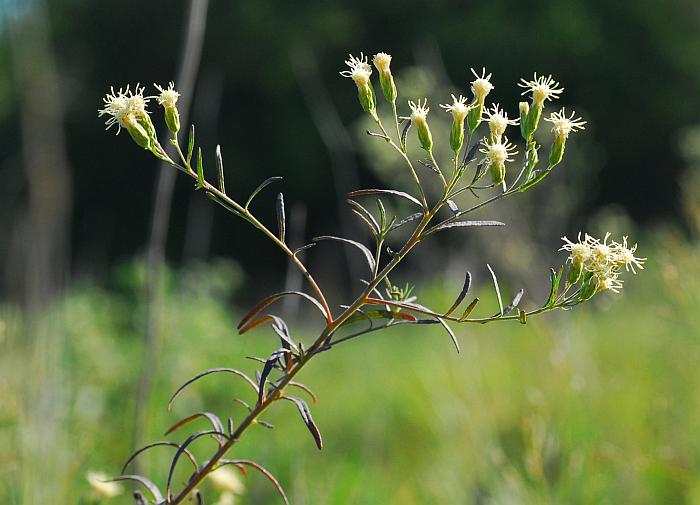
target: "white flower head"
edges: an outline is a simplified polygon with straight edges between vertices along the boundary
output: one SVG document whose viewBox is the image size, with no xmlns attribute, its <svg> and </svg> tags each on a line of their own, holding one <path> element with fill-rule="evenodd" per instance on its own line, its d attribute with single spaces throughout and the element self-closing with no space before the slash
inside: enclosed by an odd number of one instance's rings
<svg viewBox="0 0 700 505">
<path fill-rule="evenodd" d="M 131 91 L 129 86 L 116 92 L 113 87 L 110 89 L 111 93 L 107 94 L 103 100 L 105 104 L 104 108 L 98 111 L 100 117 L 104 115 L 110 116 L 105 122 L 107 130 L 116 124 L 118 128 L 117 134 L 124 127 L 132 124 L 135 120 L 148 114 L 146 108 L 150 98 L 143 95 L 144 88 L 137 84 L 134 91 Z"/>
<path fill-rule="evenodd" d="M 490 110 L 484 111 L 485 119 L 489 124 L 490 131 L 494 137 L 499 138 L 501 137 L 509 125 L 517 125 L 519 122 L 519 118 L 513 119 L 509 119 L 508 114 L 502 109 L 500 109 L 498 104 L 493 104 Z"/>
<path fill-rule="evenodd" d="M 154 85 L 160 93 L 156 98 L 158 102 L 158 104 L 163 106 L 166 108 L 174 108 L 178 99 L 181 94 L 174 89 L 174 82 L 171 81 L 166 89 L 154 83 Z"/>
<path fill-rule="evenodd" d="M 591 249 L 588 243 L 584 241 L 581 241 L 581 232 L 578 235 L 578 242 L 572 242 L 566 237 L 562 237 L 562 239 L 566 244 L 559 249 L 561 251 L 566 251 L 570 253 L 568 260 L 575 264 L 583 265 L 590 259 L 591 253 Z"/>
<path fill-rule="evenodd" d="M 637 243 L 630 247 L 628 247 L 627 240 L 628 237 L 624 236 L 622 244 L 613 242 L 613 249 L 616 255 L 616 257 L 614 261 L 617 268 L 620 268 L 624 266 L 627 271 L 632 271 L 633 274 L 636 274 L 636 268 L 643 270 L 646 259 L 637 257 L 634 254 L 637 248 Z"/>
<path fill-rule="evenodd" d="M 238 474 L 229 466 L 222 466 L 210 473 L 208 477 L 213 486 L 222 492 L 226 492 L 240 495 L 245 493 L 245 487 Z"/>
<path fill-rule="evenodd" d="M 349 55 L 349 59 L 344 62 L 350 67 L 350 70 L 341 71 L 340 75 L 351 78 L 355 82 L 358 87 L 364 87 L 368 86 L 372 70 L 367 58 L 362 52 L 358 59 L 351 54 Z"/>
<path fill-rule="evenodd" d="M 410 118 L 412 122 L 418 126 L 427 125 L 427 115 L 430 109 L 427 106 L 427 98 L 421 102 L 420 98 L 417 102 L 409 101 L 408 100 L 408 104 L 412 112 Z"/>
<path fill-rule="evenodd" d="M 468 113 L 471 108 L 471 106 L 467 104 L 467 98 L 461 95 L 457 97 L 452 93 L 453 104 L 441 104 L 440 107 L 444 108 L 448 112 L 452 114 L 453 118 L 456 123 L 462 123 L 466 117 Z"/>
<path fill-rule="evenodd" d="M 623 281 L 619 279 L 617 274 L 613 273 L 603 277 L 596 276 L 599 281 L 599 285 L 598 289 L 602 291 L 603 290 L 609 290 L 614 293 L 619 293 L 623 286 Z"/>
<path fill-rule="evenodd" d="M 547 100 L 551 100 L 558 97 L 565 89 L 559 87 L 559 83 L 554 80 L 551 75 L 538 77 L 535 72 L 533 80 L 529 81 L 522 79 L 518 86 L 522 87 L 527 89 L 522 94 L 532 93 L 532 99 L 535 104 L 542 105 Z"/>
<path fill-rule="evenodd" d="M 512 161 L 512 156 L 517 155 L 516 146 L 513 144 L 508 142 L 507 136 L 502 139 L 498 138 L 498 139 L 487 140 L 487 139 L 482 140 L 483 148 L 479 151 L 485 154 L 489 164 L 503 164 Z"/>
<path fill-rule="evenodd" d="M 390 68 L 390 64 L 393 56 L 383 52 L 381 52 L 374 55 L 373 60 L 374 65 L 380 73 L 384 73 L 389 72 Z"/>
<path fill-rule="evenodd" d="M 112 498 L 122 494 L 123 490 L 122 486 L 118 483 L 109 481 L 109 477 L 105 474 L 101 472 L 89 471 L 86 474 L 86 478 L 93 492 L 98 496 L 102 498 Z"/>
<path fill-rule="evenodd" d="M 471 82 L 471 90 L 477 102 L 484 104 L 483 103 L 485 98 L 494 88 L 493 84 L 490 81 L 492 74 L 486 74 L 486 69 L 482 67 L 482 73 L 480 77 L 472 67 L 471 70 L 476 79 Z"/>
<path fill-rule="evenodd" d="M 575 118 L 575 111 L 572 111 L 570 115 L 567 118 L 564 107 L 558 112 L 551 113 L 549 118 L 545 118 L 545 121 L 551 122 L 553 124 L 552 131 L 557 138 L 564 139 L 568 138 L 569 133 L 585 129 L 584 125 L 588 123 L 580 118 Z"/>
</svg>

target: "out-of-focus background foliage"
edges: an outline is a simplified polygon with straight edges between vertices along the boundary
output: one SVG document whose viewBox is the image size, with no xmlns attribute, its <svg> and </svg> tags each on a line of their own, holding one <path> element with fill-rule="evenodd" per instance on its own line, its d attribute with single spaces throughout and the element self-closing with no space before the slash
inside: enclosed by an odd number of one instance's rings
<svg viewBox="0 0 700 505">
<path fill-rule="evenodd" d="M 505 230 L 446 234 L 421 250 L 393 280 L 417 282 L 421 302 L 447 308 L 459 289 L 464 270 L 471 269 L 488 303 L 487 260 L 499 271 L 508 292 L 525 285 L 530 306 L 544 297 L 548 267 L 560 264 L 559 236 L 580 231 L 629 233 L 649 260 L 644 274 L 628 279 L 622 296 L 601 295 L 594 304 L 520 324 L 459 328 L 464 353 L 456 355 L 440 332 L 394 330 L 342 347 L 310 367 L 303 378 L 320 396 L 314 413 L 327 441 L 319 454 L 292 409 L 278 408 L 269 417 L 276 430 L 251 430 L 238 450 L 276 472 L 296 504 L 555 503 L 700 504 L 700 254 L 700 3 L 690 0 L 414 2 L 290 2 L 210 0 L 190 111 L 209 166 L 217 143 L 223 148 L 229 191 L 241 198 L 268 176 L 281 175 L 296 245 L 328 231 L 366 239 L 343 202 L 347 190 L 375 186 L 411 189 L 408 176 L 367 137 L 352 82 L 337 76 L 347 52 L 390 52 L 402 101 L 429 95 L 437 142 L 448 143 L 438 106 L 453 92 L 466 94 L 471 67 L 493 71 L 493 100 L 517 113 L 518 78 L 550 72 L 567 88 L 559 106 L 573 107 L 590 122 L 585 133 L 571 137 L 566 162 L 538 189 L 484 215 L 507 221 Z M 170 414 L 164 406 L 176 385 L 201 369 L 217 366 L 255 367 L 243 356 L 268 354 L 275 343 L 264 330 L 237 337 L 236 320 L 256 296 L 299 284 L 280 255 L 253 231 L 192 191 L 191 181 L 176 180 L 155 304 L 146 260 L 159 166 L 125 136 L 105 132 L 96 111 L 110 86 L 170 81 L 178 74 L 190 3 L 183 1 L 0 0 L 0 502 L 16 504 L 75 503 L 89 499 L 86 470 L 116 473 L 136 440 L 156 440 L 177 417 L 201 408 L 241 417 L 231 398 L 242 393 L 227 380 L 214 378 L 189 392 Z M 361 265 L 329 246 L 308 254 L 309 265 L 340 304 L 356 291 Z M 262 479 L 250 475 L 240 503 L 275 503 L 274 494 Z M 154 453 L 141 467 L 162 479 L 168 454 Z M 256 202 L 263 219 L 273 218 L 271 194 Z M 296 324 L 296 335 L 312 332 L 309 324 Z M 291 321 L 299 308 L 285 306 Z M 110 502 L 129 503 L 126 495 Z"/>
</svg>

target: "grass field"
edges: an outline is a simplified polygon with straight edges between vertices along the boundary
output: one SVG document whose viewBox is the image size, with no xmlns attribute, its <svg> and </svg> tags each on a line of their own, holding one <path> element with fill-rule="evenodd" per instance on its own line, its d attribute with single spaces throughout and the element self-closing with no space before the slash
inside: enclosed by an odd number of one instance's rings
<svg viewBox="0 0 700 505">
<path fill-rule="evenodd" d="M 279 405 L 264 419 L 276 425 L 272 431 L 256 426 L 246 435 L 235 454 L 253 458 L 277 475 L 295 504 L 411 505 L 416 504 L 700 504 L 700 250 L 664 233 L 642 247 L 650 259 L 643 275 L 628 278 L 623 296 L 601 295 L 595 303 L 520 324 L 473 326 L 457 330 L 463 353 L 456 355 L 447 336 L 432 327 L 398 328 L 349 343 L 312 364 L 301 378 L 320 398 L 311 408 L 325 438 L 325 449 L 319 453 L 292 406 Z M 118 288 L 107 292 L 91 284 L 75 285 L 49 313 L 29 320 L 7 305 L 0 310 L 0 502 L 8 504 L 77 504 L 90 493 L 84 474 L 90 469 L 116 474 L 131 447 L 135 385 L 141 363 L 143 315 L 139 299 L 140 269 L 127 266 L 116 274 Z M 193 267 L 169 279 L 163 318 L 165 336 L 160 349 L 146 438 L 156 440 L 179 417 L 201 408 L 238 419 L 244 412 L 232 401 L 237 395 L 253 402 L 241 385 L 227 377 L 210 377 L 184 394 L 170 414 L 165 408 L 169 394 L 186 378 L 208 367 L 233 366 L 253 371 L 255 365 L 243 356 L 268 354 L 276 343 L 264 329 L 242 336 L 235 335 L 236 313 L 219 300 L 227 298 L 239 274 L 221 264 Z M 247 491 L 236 503 L 259 504 L 280 502 L 265 479 L 251 474 L 244 479 Z M 144 470 L 162 480 L 170 453 L 164 450 L 143 458 Z M 437 306 L 449 306 L 455 288 L 435 285 L 423 294 Z M 127 494 L 103 503 L 133 503 Z M 203 276 L 211 281 L 203 284 L 192 281 Z"/>
</svg>

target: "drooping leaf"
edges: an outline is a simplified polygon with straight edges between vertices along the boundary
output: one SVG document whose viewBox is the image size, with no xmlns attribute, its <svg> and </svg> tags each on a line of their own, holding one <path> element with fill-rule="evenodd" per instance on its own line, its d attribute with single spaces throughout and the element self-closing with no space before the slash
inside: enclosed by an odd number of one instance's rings
<svg viewBox="0 0 700 505">
<path fill-rule="evenodd" d="M 313 391 L 307 386 L 304 384 L 298 382 L 292 381 L 291 381 L 286 385 L 292 387 L 296 387 L 307 393 L 310 397 L 314 405 L 317 401 L 317 397 Z"/>
<path fill-rule="evenodd" d="M 323 314 L 324 318 L 328 318 L 326 311 L 321 303 L 313 297 L 305 293 L 298 291 L 284 291 L 269 296 L 261 301 L 248 312 L 241 320 L 237 328 L 242 335 L 248 328 L 244 329 L 249 321 L 270 305 L 283 297 L 291 295 L 299 296 L 313 303 L 319 310 Z"/>
<path fill-rule="evenodd" d="M 373 215 L 363 206 L 358 202 L 351 199 L 347 199 L 348 204 L 353 207 L 353 212 L 359 216 L 368 226 L 371 232 L 374 236 L 378 236 L 380 233 L 380 227 Z"/>
<path fill-rule="evenodd" d="M 439 322 L 445 329 L 449 335 L 456 349 L 457 353 L 460 353 L 460 347 L 458 342 L 456 336 L 453 331 L 450 327 L 442 318 L 438 317 L 437 319 Z"/>
<path fill-rule="evenodd" d="M 323 240 L 331 240 L 343 242 L 354 246 L 362 251 L 369 266 L 372 273 L 375 269 L 375 261 L 373 256 L 371 252 L 367 247 L 360 243 L 353 240 L 348 239 L 340 237 L 332 236 L 321 236 L 311 239 L 315 242 Z"/>
<path fill-rule="evenodd" d="M 453 221 L 448 223 L 442 224 L 437 225 L 431 228 L 426 232 L 426 236 L 436 232 L 451 228 L 458 227 L 472 227 L 495 226 L 505 226 L 505 223 L 499 221 L 489 220 L 465 220 L 463 221 Z"/>
<path fill-rule="evenodd" d="M 499 307 L 499 314 L 503 316 L 504 309 L 497 278 L 495 273 L 489 264 L 486 265 L 492 277 L 495 291 L 497 296 Z"/>
<path fill-rule="evenodd" d="M 208 412 L 199 412 L 182 419 L 169 428 L 165 433 L 165 437 L 197 419 L 203 417 L 210 421 L 213 429 L 219 432 L 224 432 L 224 427 L 220 419 L 215 414 Z M 220 444 L 225 443 L 225 438 L 219 438 L 218 440 Z"/>
<path fill-rule="evenodd" d="M 322 436 L 312 417 L 309 407 L 303 399 L 292 396 L 285 396 L 284 399 L 291 401 L 296 405 L 304 422 L 312 436 L 319 450 L 322 450 L 323 446 Z"/>
<path fill-rule="evenodd" d="M 485 171 L 486 164 L 486 160 L 483 160 L 478 164 L 475 172 L 474 177 L 471 183 L 472 185 L 478 181 L 483 175 Z"/>
<path fill-rule="evenodd" d="M 276 177 L 271 177 L 262 182 L 252 193 L 246 202 L 245 209 L 247 210 L 254 198 L 265 188 L 269 185 L 275 182 L 283 179 L 283 177 L 275 176 Z"/>
<path fill-rule="evenodd" d="M 283 500 L 285 505 L 289 505 L 289 501 L 283 489 L 275 477 L 270 472 L 260 465 L 250 460 L 232 460 L 222 459 L 219 463 L 219 467 L 227 465 L 233 465 L 239 467 L 243 465 L 251 467 L 257 470 L 265 476 L 273 485 Z"/>
<path fill-rule="evenodd" d="M 278 229 L 279 237 L 282 242 L 285 242 L 286 226 L 286 221 L 284 201 L 283 193 L 280 192 L 277 197 L 276 206 L 277 217 L 278 225 Z"/>
<path fill-rule="evenodd" d="M 293 253 L 295 256 L 307 249 L 311 248 L 317 245 L 316 243 L 311 243 L 302 246 L 294 250 Z"/>
<path fill-rule="evenodd" d="M 216 159 L 218 182 L 218 186 L 220 191 L 225 194 L 226 192 L 225 188 L 225 184 L 223 164 L 220 145 L 216 145 Z"/>
<path fill-rule="evenodd" d="M 153 497 L 155 503 L 159 504 L 165 502 L 162 494 L 158 487 L 150 480 L 148 478 L 138 475 L 124 475 L 111 479 L 106 482 L 131 481 L 139 483 L 149 491 Z"/>
<path fill-rule="evenodd" d="M 126 461 L 123 466 L 120 473 L 124 474 L 129 464 L 141 454 L 146 451 L 152 448 L 156 447 L 165 446 L 179 448 L 179 444 L 171 441 L 157 441 L 159 442 L 154 442 L 140 448 L 133 452 Z M 198 463 L 190 451 L 185 450 L 185 453 L 192 463 L 196 471 L 198 467 Z"/>
<path fill-rule="evenodd" d="M 397 196 L 409 201 L 417 205 L 422 208 L 422 205 L 419 200 L 407 193 L 395 190 L 385 189 L 364 189 L 360 190 L 354 191 L 348 194 L 348 197 L 352 198 L 362 196 L 382 194 Z"/>
<path fill-rule="evenodd" d="M 468 270 L 466 274 L 462 289 L 459 294 L 452 306 L 445 312 L 444 316 L 446 317 L 450 315 L 453 311 L 457 309 L 457 308 L 466 296 L 470 288 L 472 279 L 471 274 Z"/>
<path fill-rule="evenodd" d="M 257 394 L 258 390 L 256 383 L 246 374 L 238 370 L 231 368 L 213 368 L 200 373 L 188 380 L 179 387 L 171 397 L 168 403 L 168 410 L 171 410 L 173 402 L 180 393 L 188 386 L 199 379 L 211 374 L 218 373 L 230 373 L 238 376 L 244 379 L 253 389 Z"/>
<path fill-rule="evenodd" d="M 428 168 L 437 174 L 440 174 L 438 167 L 427 161 L 425 161 L 418 159 L 418 163 L 427 168 Z"/>
</svg>

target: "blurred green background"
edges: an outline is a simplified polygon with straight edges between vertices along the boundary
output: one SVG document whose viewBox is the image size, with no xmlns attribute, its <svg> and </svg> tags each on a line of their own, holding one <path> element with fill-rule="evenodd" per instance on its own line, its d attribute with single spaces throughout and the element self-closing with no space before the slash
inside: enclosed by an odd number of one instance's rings
<svg viewBox="0 0 700 505">
<path fill-rule="evenodd" d="M 0 502 L 16 504 L 87 503 L 91 498 L 85 472 L 98 469 L 114 476 L 136 442 L 155 440 L 178 418 L 203 408 L 238 420 L 244 413 L 232 400 L 248 393 L 226 377 L 213 377 L 188 391 L 168 414 L 167 398 L 182 381 L 203 369 L 219 366 L 256 369 L 244 356 L 269 354 L 276 344 L 267 328 L 238 337 L 236 321 L 258 296 L 304 285 L 261 237 L 193 191 L 189 180 L 175 180 L 163 237 L 153 232 L 154 204 L 162 168 L 122 134 L 105 133 L 96 112 L 110 86 L 177 80 L 188 65 L 194 76 L 183 98 L 211 168 L 215 145 L 222 144 L 229 192 L 242 198 L 267 176 L 281 175 L 290 219 L 290 241 L 299 246 L 315 235 L 332 233 L 367 239 L 345 205 L 345 193 L 362 186 L 412 189 L 407 176 L 381 146 L 368 139 L 352 82 L 337 75 L 348 52 L 391 52 L 401 101 L 429 96 L 436 143 L 445 145 L 448 122 L 436 105 L 468 90 L 469 67 L 489 69 L 496 87 L 489 98 L 516 114 L 520 77 L 552 73 L 566 89 L 559 106 L 573 107 L 589 122 L 584 133 L 571 137 L 565 162 L 537 189 L 482 215 L 507 222 L 506 229 L 446 233 L 423 247 L 394 277 L 395 283 L 416 282 L 419 302 L 441 308 L 451 304 L 466 269 L 471 269 L 487 313 L 493 305 L 486 260 L 501 274 L 504 292 L 526 287 L 525 307 L 533 308 L 546 296 L 548 268 L 563 263 L 559 237 L 579 232 L 629 234 L 649 262 L 642 275 L 628 278 L 622 296 L 604 295 L 577 310 L 532 319 L 527 325 L 505 324 L 456 329 L 464 352 L 456 356 L 447 337 L 437 330 L 395 328 L 339 348 L 310 366 L 302 378 L 320 397 L 313 411 L 327 443 L 320 454 L 292 408 L 276 407 L 266 418 L 276 429 L 252 428 L 236 453 L 260 461 L 280 479 L 295 504 L 508 504 L 571 503 L 700 504 L 700 250 L 700 5 L 696 0 L 604 1 L 373 2 L 161 1 L 0 0 L 0 365 Z M 328 245 L 309 252 L 308 264 L 339 305 L 360 289 L 361 265 L 353 254 Z M 260 476 L 250 474 L 240 504 L 278 503 L 274 491 Z M 300 306 L 283 306 L 296 338 L 310 340 L 316 328 Z M 140 469 L 162 481 L 170 454 L 165 450 L 145 456 Z M 255 203 L 262 219 L 275 219 L 271 192 Z M 186 36 L 201 30 L 201 50 Z M 103 503 L 131 503 L 128 493 Z"/>
</svg>

